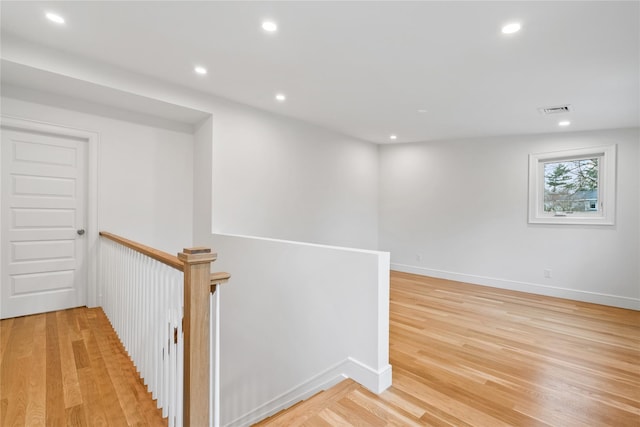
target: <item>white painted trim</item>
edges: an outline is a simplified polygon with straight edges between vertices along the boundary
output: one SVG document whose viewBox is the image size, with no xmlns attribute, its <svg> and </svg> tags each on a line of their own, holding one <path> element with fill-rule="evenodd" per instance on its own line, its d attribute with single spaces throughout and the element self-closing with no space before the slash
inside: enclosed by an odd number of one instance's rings
<svg viewBox="0 0 640 427">
<path fill-rule="evenodd" d="M 616 189 L 616 164 L 617 144 L 607 146 L 568 150 L 546 153 L 529 154 L 529 196 L 528 223 L 533 224 L 591 225 L 615 225 Z M 592 156 L 596 157 L 603 156 L 600 165 L 600 183 L 599 196 L 602 209 L 596 214 L 592 215 L 582 212 L 578 212 L 565 216 L 556 216 L 543 212 L 544 196 L 541 185 L 544 175 L 544 163 L 548 161 L 559 161 L 580 158 L 587 158 Z"/>
<path fill-rule="evenodd" d="M 564 287 L 553 286 L 481 276 L 438 270 L 415 266 L 402 264 L 392 263 L 390 268 L 393 270 L 427 276 L 498 288 L 542 295 L 579 301 L 605 305 L 636 310 L 640 310 L 640 299 L 601 293 L 572 289 Z"/>
<path fill-rule="evenodd" d="M 392 382 L 392 367 L 389 363 L 382 369 L 377 371 L 366 365 L 350 357 L 344 365 L 344 375 L 352 379 L 371 391 L 377 394 L 381 393 L 391 386 Z"/>
<path fill-rule="evenodd" d="M 382 370 L 377 371 L 350 357 L 332 366 L 317 375 L 285 392 L 225 425 L 225 427 L 247 426 L 253 424 L 314 395 L 319 392 L 330 388 L 347 378 L 350 378 L 373 392 L 378 394 L 390 387 L 392 378 L 392 370 L 391 365 L 387 365 Z"/>
<path fill-rule="evenodd" d="M 378 283 L 377 288 L 378 292 L 377 299 L 378 303 L 377 314 L 377 354 L 376 367 L 384 366 L 390 368 L 389 361 L 389 329 L 390 307 L 390 277 L 389 273 L 390 267 L 390 252 L 381 252 L 378 256 Z M 382 383 L 375 386 L 364 385 L 374 392 L 379 393 L 391 384 L 391 376 L 389 370 L 389 381 L 387 386 L 381 389 Z M 380 377 L 380 372 L 377 376 Z"/>
<path fill-rule="evenodd" d="M 51 134 L 79 138 L 87 141 L 87 185 L 86 218 L 87 222 L 85 226 L 86 238 L 87 285 L 84 303 L 89 307 L 99 306 L 100 296 L 98 292 L 97 275 L 98 212 L 98 155 L 99 133 L 91 131 L 11 116 L 1 115 L 0 120 L 1 126 Z"/>
<path fill-rule="evenodd" d="M 354 252 L 370 254 L 390 256 L 390 252 L 381 251 L 346 247 L 320 244 L 297 241 L 286 240 L 264 237 L 244 235 L 220 233 L 213 233 L 213 237 L 218 236 L 238 238 L 255 240 L 280 243 L 291 244 L 302 246 L 337 250 L 347 252 Z"/>
<path fill-rule="evenodd" d="M 271 400 L 261 405 L 249 412 L 237 418 L 226 425 L 226 427 L 245 426 L 253 424 L 284 409 L 321 391 L 330 388 L 346 378 L 342 373 L 342 367 L 345 362 L 341 362 L 314 376 L 305 382 L 294 387 Z"/>
</svg>

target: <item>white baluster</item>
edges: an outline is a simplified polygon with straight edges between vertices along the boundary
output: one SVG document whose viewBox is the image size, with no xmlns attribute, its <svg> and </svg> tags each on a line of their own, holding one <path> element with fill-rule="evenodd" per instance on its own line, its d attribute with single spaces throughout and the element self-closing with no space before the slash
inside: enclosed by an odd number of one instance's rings
<svg viewBox="0 0 640 427">
<path fill-rule="evenodd" d="M 100 284 L 103 297 L 102 302 L 104 311 L 139 373 L 161 409 L 163 416 L 168 417 L 169 426 L 181 426 L 183 410 L 183 370 L 184 356 L 182 322 L 183 314 L 183 273 L 173 268 L 117 243 L 104 239 L 100 243 L 99 251 L 100 263 Z M 178 342 L 174 344 L 174 327 L 177 331 Z"/>
<path fill-rule="evenodd" d="M 213 365 L 211 370 L 210 387 L 210 394 L 211 422 L 214 427 L 219 427 L 220 423 L 220 392 L 219 388 L 220 384 L 220 286 L 217 286 L 215 293 L 211 297 L 211 305 L 210 309 L 212 326 L 210 329 L 211 333 L 210 342 L 212 348 L 210 352 L 213 359 Z"/>
<path fill-rule="evenodd" d="M 177 374 L 178 372 L 178 383 L 176 409 L 176 418 L 179 426 L 182 426 L 183 414 L 183 404 L 184 382 L 184 372 L 183 368 L 184 364 L 184 336 L 182 326 L 182 321 L 180 321 L 178 325 L 178 334 L 179 338 L 177 355 L 178 365 Z M 183 278 L 182 274 L 178 274 L 174 273 L 174 283 L 178 291 L 177 305 L 180 320 L 184 318 Z"/>
</svg>

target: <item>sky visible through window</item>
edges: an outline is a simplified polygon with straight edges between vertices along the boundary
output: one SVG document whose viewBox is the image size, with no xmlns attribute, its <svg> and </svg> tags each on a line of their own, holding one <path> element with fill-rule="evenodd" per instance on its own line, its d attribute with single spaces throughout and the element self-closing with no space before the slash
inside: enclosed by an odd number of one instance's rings
<svg viewBox="0 0 640 427">
<path fill-rule="evenodd" d="M 544 212 L 597 212 L 599 208 L 598 190 L 599 182 L 599 158 L 589 158 L 587 159 L 577 159 L 547 162 L 544 163 Z"/>
</svg>

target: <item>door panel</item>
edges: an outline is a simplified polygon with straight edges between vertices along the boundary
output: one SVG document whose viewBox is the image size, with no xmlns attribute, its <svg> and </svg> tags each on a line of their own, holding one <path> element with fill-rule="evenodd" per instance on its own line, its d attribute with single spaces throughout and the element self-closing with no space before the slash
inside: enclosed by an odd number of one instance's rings
<svg viewBox="0 0 640 427">
<path fill-rule="evenodd" d="M 66 178 L 39 177 L 19 175 L 13 175 L 13 194 L 17 196 L 44 196 L 64 198 L 73 198 L 76 192 L 74 179 Z"/>
<path fill-rule="evenodd" d="M 26 162 L 30 164 L 39 163 L 51 165 L 76 167 L 76 157 L 75 147 L 63 147 L 56 145 L 50 145 L 39 142 L 26 139 L 21 139 L 17 138 L 13 140 L 16 142 L 14 153 L 14 160 Z"/>
<path fill-rule="evenodd" d="M 86 249 L 84 240 L 76 231 L 85 227 L 85 161 L 86 142 L 72 137 L 55 136 L 21 130 L 2 128 L 2 260 L 0 317 L 5 318 L 75 307 L 86 304 L 86 275 L 84 264 Z"/>
<path fill-rule="evenodd" d="M 18 231 L 22 229 L 73 229 L 75 225 L 76 221 L 75 217 L 76 213 L 74 209 L 50 209 L 30 208 L 26 209 L 22 208 L 14 208 L 11 210 L 12 218 L 12 231 Z"/>
<path fill-rule="evenodd" d="M 73 271 L 69 270 L 67 271 L 40 273 L 16 275 L 12 276 L 12 291 L 14 295 L 21 295 L 41 292 L 44 291 L 65 290 L 74 288 L 75 275 Z"/>
<path fill-rule="evenodd" d="M 75 241 L 70 240 L 64 241 L 37 241 L 15 242 L 11 243 L 12 248 L 10 260 L 11 263 L 24 262 L 30 261 L 35 262 L 42 260 L 67 259 L 73 259 L 75 252 Z"/>
</svg>

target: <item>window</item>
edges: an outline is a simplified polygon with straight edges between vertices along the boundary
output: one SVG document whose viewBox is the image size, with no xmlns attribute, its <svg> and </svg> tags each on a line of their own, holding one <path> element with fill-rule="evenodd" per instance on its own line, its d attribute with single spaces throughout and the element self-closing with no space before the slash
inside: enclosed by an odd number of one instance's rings
<svg viewBox="0 0 640 427">
<path fill-rule="evenodd" d="M 529 157 L 529 223 L 564 224 L 588 224 L 613 225 L 615 216 L 615 187 L 616 145 L 563 151 L 550 153 L 532 154 Z"/>
</svg>

